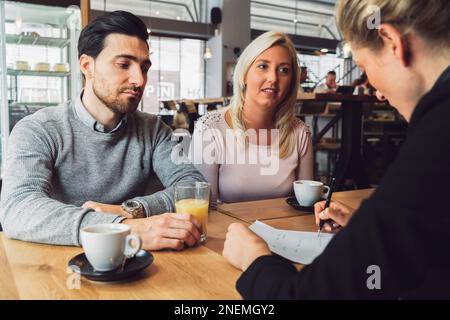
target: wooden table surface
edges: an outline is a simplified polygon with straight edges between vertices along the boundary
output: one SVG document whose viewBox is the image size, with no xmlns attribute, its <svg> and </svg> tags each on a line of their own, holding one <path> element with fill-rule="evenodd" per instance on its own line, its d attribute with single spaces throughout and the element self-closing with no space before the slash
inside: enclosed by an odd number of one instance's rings
<svg viewBox="0 0 450 320">
<path fill-rule="evenodd" d="M 218 211 L 248 223 L 252 223 L 257 220 L 275 219 L 300 216 L 305 215 L 311 216 L 311 213 L 301 212 L 293 208 L 286 203 L 286 198 L 279 198 L 275 199 L 233 203 L 223 203 L 218 205 Z M 363 190 L 337 192 L 333 193 L 332 199 L 343 202 L 348 205 L 354 208 L 359 207 L 360 203 L 371 195 L 374 189 L 365 189 Z"/>
<path fill-rule="evenodd" d="M 274 219 L 268 219 L 261 221 L 266 224 L 278 229 L 286 230 L 303 231 L 316 232 L 318 228 L 316 224 L 315 225 L 315 220 L 313 215 L 304 215 L 302 216 L 290 217 Z"/>
<path fill-rule="evenodd" d="M 235 222 L 244 223 L 238 219 L 232 217 L 215 211 L 209 212 L 207 235 L 207 240 L 205 246 L 209 249 L 221 255 L 223 250 L 223 247 L 227 230 L 229 225 Z"/>
<path fill-rule="evenodd" d="M 219 254 L 208 248 L 208 246 L 221 253 L 228 224 L 237 220 L 216 212 L 211 212 L 210 235 L 205 244 L 178 252 L 170 251 L 151 252 L 154 256 L 154 262 L 134 279 L 122 282 L 108 283 L 94 282 L 81 277 L 80 289 L 71 289 L 67 285 L 68 280 L 70 284 L 76 275 L 67 270 L 67 263 L 74 256 L 82 252 L 80 247 L 59 246 L 31 243 L 6 238 L 0 231 L 0 299 L 184 299 L 241 299 L 235 288 L 235 284 L 241 272 L 233 267 Z"/>
<path fill-rule="evenodd" d="M 300 93 L 300 91 L 297 95 L 297 101 L 309 101 L 313 100 L 320 101 L 339 102 L 348 101 L 373 102 L 382 102 L 376 96 L 372 95 L 355 95 L 351 94 L 329 93 Z"/>
<path fill-rule="evenodd" d="M 82 252 L 82 248 L 39 244 L 9 239 L 0 231 L 0 299 L 182 299 L 241 299 L 235 288 L 235 284 L 241 272 L 228 264 L 221 254 L 228 225 L 233 222 L 252 223 L 251 219 L 263 220 L 267 224 L 280 229 L 307 231 L 316 231 L 313 215 L 290 214 L 289 206 L 281 198 L 250 203 L 230 204 L 234 212 L 225 214 L 214 211 L 210 213 L 208 227 L 208 236 L 206 244 L 178 252 L 170 251 L 152 252 L 155 259 L 152 265 L 143 271 L 135 278 L 123 282 L 105 283 L 90 281 L 82 277 L 78 281 L 80 288 L 70 289 L 69 284 L 77 283 L 77 275 L 68 270 L 67 263 L 74 256 Z M 333 195 L 333 199 L 342 201 L 346 204 L 357 208 L 363 199 L 368 198 L 374 189 L 347 192 L 338 192 Z M 273 206 L 265 211 L 267 204 Z M 284 208 L 283 214 L 276 214 Z"/>
</svg>

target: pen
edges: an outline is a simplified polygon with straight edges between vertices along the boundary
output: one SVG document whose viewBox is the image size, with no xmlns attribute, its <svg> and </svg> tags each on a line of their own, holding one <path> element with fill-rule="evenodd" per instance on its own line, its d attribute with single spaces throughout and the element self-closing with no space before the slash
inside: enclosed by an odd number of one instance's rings
<svg viewBox="0 0 450 320">
<path fill-rule="evenodd" d="M 324 210 L 330 206 L 331 199 L 334 187 L 335 181 L 335 177 L 333 177 L 330 184 L 330 188 L 327 196 Z M 325 223 L 331 223 L 334 221 L 331 219 L 324 220 L 320 219 L 319 226 L 318 236 L 320 236 L 322 229 Z"/>
</svg>

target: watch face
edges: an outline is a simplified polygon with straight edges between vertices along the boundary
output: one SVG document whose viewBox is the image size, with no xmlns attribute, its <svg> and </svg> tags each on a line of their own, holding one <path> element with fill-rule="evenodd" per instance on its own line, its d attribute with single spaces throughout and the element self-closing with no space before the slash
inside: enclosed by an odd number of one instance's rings
<svg viewBox="0 0 450 320">
<path fill-rule="evenodd" d="M 125 201 L 122 205 L 123 209 L 134 217 L 137 218 L 141 218 L 145 217 L 144 211 L 143 207 L 141 203 L 135 200 L 127 200 L 129 201 Z"/>
<path fill-rule="evenodd" d="M 125 206 L 129 208 L 131 210 L 139 208 L 141 206 L 139 202 L 131 200 L 126 202 L 125 201 Z"/>
</svg>

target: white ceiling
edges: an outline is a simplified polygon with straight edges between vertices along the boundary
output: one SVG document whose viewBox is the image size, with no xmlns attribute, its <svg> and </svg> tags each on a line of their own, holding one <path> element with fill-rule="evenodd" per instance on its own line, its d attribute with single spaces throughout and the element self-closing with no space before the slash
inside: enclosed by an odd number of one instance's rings
<svg viewBox="0 0 450 320">
<path fill-rule="evenodd" d="M 335 24 L 334 13 L 334 0 L 279 0 L 275 1 L 267 0 L 252 1 L 251 12 L 252 17 L 251 24 L 252 29 L 258 29 L 262 30 L 277 29 L 292 34 L 332 39 L 341 39 Z"/>
<path fill-rule="evenodd" d="M 333 17 L 335 0 L 251 0 L 251 29 L 266 30 L 276 29 L 290 34 L 294 34 L 331 39 L 341 39 L 335 24 L 334 15 Z M 198 22 L 204 22 L 206 0 L 129 0 L 125 1 L 121 0 L 91 0 L 91 8 L 97 10 L 126 10 L 142 16 L 149 16 L 167 19 L 177 19 L 185 21 Z"/>
<path fill-rule="evenodd" d="M 120 0 L 91 0 L 91 8 L 95 10 L 108 11 L 121 10 L 125 10 L 141 16 L 148 16 L 174 20 L 178 19 L 183 21 L 198 22 L 202 22 L 201 15 L 202 7 L 201 9 L 202 3 L 206 0 L 166 0 L 162 1 L 152 0 L 153 1 L 145 0 L 126 0 L 128 1 Z"/>
</svg>

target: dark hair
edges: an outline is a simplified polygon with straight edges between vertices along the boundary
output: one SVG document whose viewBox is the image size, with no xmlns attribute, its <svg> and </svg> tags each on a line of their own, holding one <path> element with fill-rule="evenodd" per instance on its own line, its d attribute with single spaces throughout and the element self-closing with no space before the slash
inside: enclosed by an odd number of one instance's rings
<svg viewBox="0 0 450 320">
<path fill-rule="evenodd" d="M 94 60 L 104 48 L 104 39 L 110 34 L 116 33 L 131 36 L 135 36 L 147 43 L 148 37 L 147 27 L 143 21 L 133 14 L 125 11 L 115 11 L 111 12 L 108 12 L 96 18 L 87 25 L 81 32 L 78 42 L 78 57 L 80 58 L 83 53 L 94 58 Z"/>
<path fill-rule="evenodd" d="M 307 70 L 307 67 L 305 66 L 301 66 L 301 70 L 304 71 L 302 70 Z"/>
<path fill-rule="evenodd" d="M 332 75 L 336 76 L 336 72 L 332 70 L 333 71 L 330 71 L 326 74 L 328 75 Z"/>
<path fill-rule="evenodd" d="M 354 80 L 352 84 L 354 86 L 358 86 L 363 84 L 368 80 L 367 76 L 365 72 L 363 72 L 360 76 L 360 77 Z"/>
<path fill-rule="evenodd" d="M 360 78 L 363 83 L 367 81 L 368 79 L 367 74 L 364 72 L 363 72 L 360 77 Z"/>
</svg>

